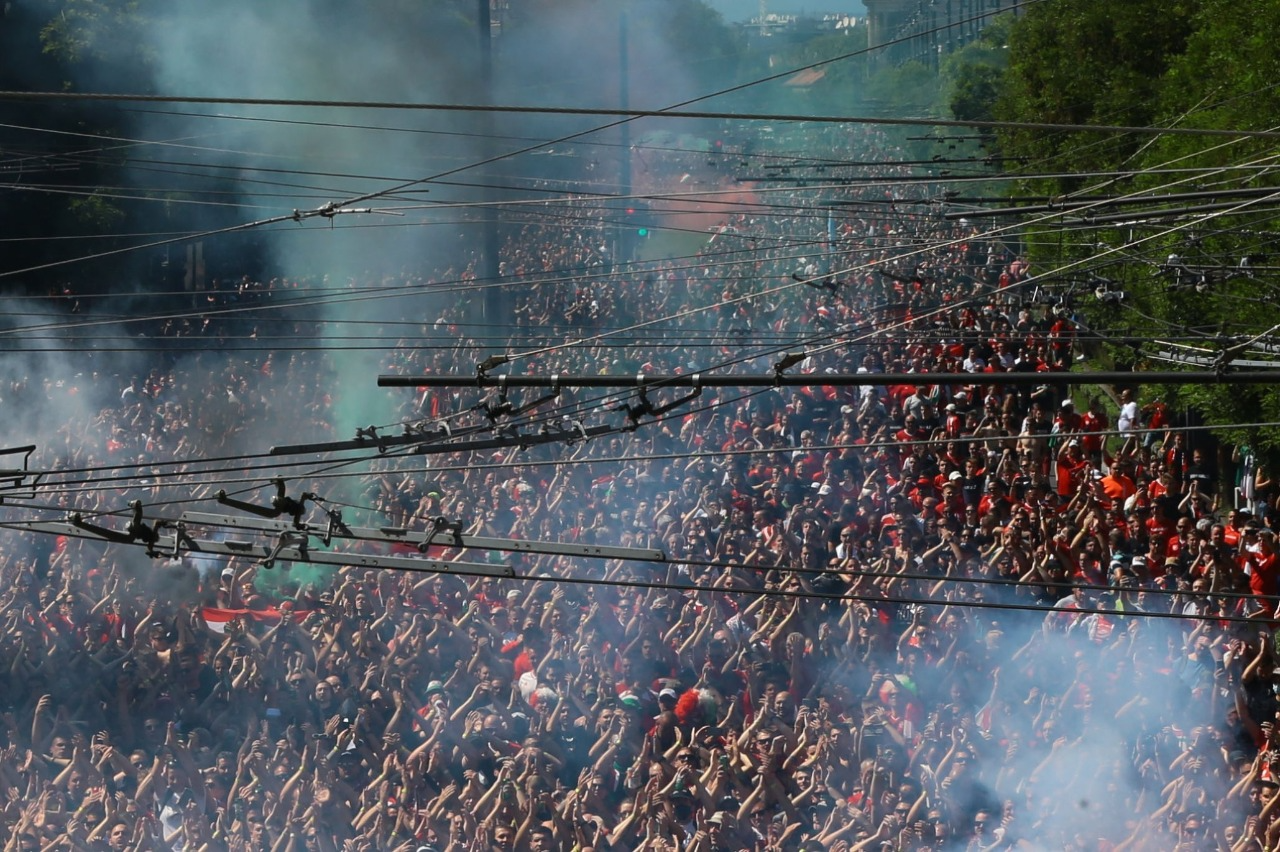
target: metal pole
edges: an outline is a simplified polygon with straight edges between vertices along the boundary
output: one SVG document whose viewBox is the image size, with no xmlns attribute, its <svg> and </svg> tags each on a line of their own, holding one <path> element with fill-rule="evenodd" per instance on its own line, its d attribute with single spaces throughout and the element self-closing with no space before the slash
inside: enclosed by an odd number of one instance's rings
<svg viewBox="0 0 1280 852">
<path fill-rule="evenodd" d="M 1280 384 L 1279 370 L 1228 372 L 1200 371 L 1049 373 L 898 373 L 894 374 L 852 373 L 779 375 L 679 374 L 621 376 L 615 375 L 478 375 L 473 377 L 432 375 L 422 376 L 380 375 L 377 380 L 378 387 L 489 388 L 626 388 L 797 387 L 897 385 L 998 386 L 1054 386 L 1109 384 L 1190 385 L 1194 384 L 1229 385 Z"/>
<path fill-rule="evenodd" d="M 497 277 L 499 268 L 499 246 L 497 216 L 497 208 L 486 204 L 494 200 L 495 191 L 490 187 L 498 181 L 489 180 L 481 191 L 485 212 L 482 226 L 482 243 L 477 272 L 479 280 L 492 283 Z M 490 0 L 477 0 L 478 42 L 479 50 L 481 98 L 485 105 L 493 104 L 492 26 Z M 510 315 L 503 286 L 489 286 L 484 289 L 483 316 L 485 322 L 492 325 L 505 323 Z M 494 113 L 486 110 L 481 115 L 482 150 L 485 161 L 493 159 Z"/>
<path fill-rule="evenodd" d="M 625 7 L 619 14 L 619 101 L 620 109 L 625 112 L 629 110 L 629 21 Z M 622 122 L 619 126 L 620 139 L 619 194 L 624 198 L 629 198 L 632 194 L 632 175 L 630 122 Z M 630 262 L 634 260 L 633 254 L 636 241 L 632 232 L 635 223 L 623 215 L 623 224 L 619 231 L 616 243 L 617 260 L 621 262 Z M 625 204 L 635 204 L 628 200 Z"/>
</svg>

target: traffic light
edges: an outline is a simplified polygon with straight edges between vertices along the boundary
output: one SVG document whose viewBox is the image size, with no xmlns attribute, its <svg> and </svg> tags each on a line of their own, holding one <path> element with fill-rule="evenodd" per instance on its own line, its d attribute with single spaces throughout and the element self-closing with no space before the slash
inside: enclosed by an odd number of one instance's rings
<svg viewBox="0 0 1280 852">
<path fill-rule="evenodd" d="M 625 210 L 627 226 L 634 228 L 634 233 L 641 238 L 647 238 L 650 233 L 650 212 L 647 207 L 639 205 L 629 205 Z"/>
</svg>

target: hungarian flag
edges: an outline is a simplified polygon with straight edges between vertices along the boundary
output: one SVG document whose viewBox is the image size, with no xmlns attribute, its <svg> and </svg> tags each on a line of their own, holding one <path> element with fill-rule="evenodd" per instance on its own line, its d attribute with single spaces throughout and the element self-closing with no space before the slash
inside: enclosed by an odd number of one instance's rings
<svg viewBox="0 0 1280 852">
<path fill-rule="evenodd" d="M 443 559 L 448 549 L 447 544 L 432 544 L 427 547 L 425 552 L 419 549 L 417 544 L 405 542 L 394 542 L 391 548 L 391 554 L 413 557 L 418 557 L 426 559 Z"/>
<path fill-rule="evenodd" d="M 212 607 L 203 607 L 202 616 L 208 628 L 214 632 L 221 634 L 226 632 L 228 623 L 238 618 L 243 618 L 246 622 L 253 621 L 273 625 L 281 620 L 283 614 L 280 609 L 273 607 L 263 610 L 237 609 L 228 609 Z M 294 609 L 290 609 L 292 616 L 297 622 L 305 618 L 308 612 Z"/>
</svg>

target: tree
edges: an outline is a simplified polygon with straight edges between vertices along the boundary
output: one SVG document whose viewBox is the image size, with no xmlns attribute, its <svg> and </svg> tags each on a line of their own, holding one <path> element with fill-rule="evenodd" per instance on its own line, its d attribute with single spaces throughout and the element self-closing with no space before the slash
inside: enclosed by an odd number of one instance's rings
<svg viewBox="0 0 1280 852">
<path fill-rule="evenodd" d="M 57 59 L 73 81 L 84 82 L 91 79 L 134 92 L 149 81 L 149 69 L 154 56 L 149 40 L 143 36 L 150 24 L 151 4 L 143 0 L 43 0 L 49 15 L 39 34 L 44 51 Z"/>
<path fill-rule="evenodd" d="M 1008 43 L 1015 17 L 1009 12 L 993 19 L 980 33 L 978 39 L 947 56 L 942 64 L 941 73 L 945 88 L 949 90 L 949 106 L 952 117 L 960 120 L 995 121 L 995 105 L 1000 95 L 1008 66 Z"/>
<path fill-rule="evenodd" d="M 1009 70 L 996 105 L 996 116 L 1005 121 L 1061 124 L 1145 126 L 1156 122 L 1161 80 L 1171 61 L 1183 52 L 1191 32 L 1191 13 L 1196 0 L 1132 0 L 1123 4 L 1105 0 L 1054 0 L 1031 5 L 1009 34 Z M 1051 172 L 1092 172 L 1135 153 L 1145 139 L 1083 132 L 1048 133 L 1011 129 L 1001 134 L 1001 144 L 1008 155 L 1025 157 Z M 1057 193 L 1079 188 L 1080 179 L 1066 178 L 1042 182 L 1035 191 Z"/>
<path fill-rule="evenodd" d="M 1119 366 L 1168 367 L 1156 358 L 1162 350 L 1180 346 L 1210 365 L 1217 353 L 1256 339 L 1238 353 L 1243 357 L 1266 357 L 1257 347 L 1277 342 L 1265 335 L 1274 325 L 1280 287 L 1267 268 L 1277 224 L 1271 199 L 1232 194 L 1234 190 L 1280 187 L 1271 171 L 1250 166 L 1272 164 L 1272 140 L 1163 134 L 1067 133 L 1013 130 L 999 134 L 1007 152 L 1028 157 L 1038 172 L 1077 173 L 1077 177 L 1026 182 L 1033 192 L 1055 195 L 1098 186 L 1097 194 L 1153 192 L 1151 201 L 1125 207 L 1126 227 L 1104 226 L 1068 242 L 1079 249 L 1056 249 L 1063 241 L 1041 240 L 1036 263 L 1042 269 L 1073 265 L 1057 286 L 1075 290 L 1075 308 L 1109 345 L 1103 349 Z M 1075 0 L 1032 5 L 1010 34 L 1011 55 L 995 114 L 1007 121 L 1225 129 L 1268 129 L 1280 126 L 1280 47 L 1273 35 L 1280 23 L 1280 8 L 1266 0 L 1182 0 L 1178 2 Z M 1280 399 L 1277 388 L 1210 384 L 1156 389 L 1170 405 L 1195 409 L 1228 440 L 1247 439 L 1253 447 L 1280 459 L 1280 429 L 1231 430 L 1228 424 L 1275 421 Z M 1188 190 L 1221 192 L 1194 202 L 1219 208 L 1181 211 L 1184 202 L 1161 203 L 1157 195 Z M 1103 274 L 1126 295 L 1121 303 L 1092 300 L 1093 274 Z M 1130 176 L 1108 181 L 1083 174 L 1095 171 L 1127 172 Z M 1122 248 L 1104 260 L 1095 254 L 1101 246 Z"/>
</svg>

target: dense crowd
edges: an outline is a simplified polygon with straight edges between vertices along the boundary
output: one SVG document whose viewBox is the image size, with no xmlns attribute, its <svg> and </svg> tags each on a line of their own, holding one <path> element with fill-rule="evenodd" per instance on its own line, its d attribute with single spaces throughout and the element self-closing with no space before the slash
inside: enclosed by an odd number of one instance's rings
<svg viewBox="0 0 1280 852">
<path fill-rule="evenodd" d="M 770 370 L 779 350 L 807 343 L 803 372 L 955 373 L 955 383 L 713 394 L 584 444 L 378 458 L 358 476 L 316 478 L 306 489 L 376 524 L 425 529 L 440 516 L 477 535 L 662 549 L 667 561 L 595 560 L 534 554 L 503 555 L 517 579 L 294 565 L 293 570 L 180 554 L 149 560 L 135 548 L 9 531 L 0 542 L 3 756 L 0 773 L 4 849 L 343 850 L 777 852 L 784 850 L 1278 850 L 1275 609 L 1277 488 L 1246 448 L 1237 452 L 1242 484 L 1224 483 L 1216 448 L 1181 430 L 1143 389 L 975 384 L 974 373 L 1068 371 L 1079 353 L 1070 311 L 1027 293 L 1028 267 L 1010 248 L 913 204 L 852 207 L 829 238 L 827 215 L 797 189 L 775 215 L 750 207 L 730 215 L 703 257 L 618 269 L 591 198 L 563 222 L 528 222 L 504 244 L 502 274 L 539 283 L 515 293 L 512 352 L 539 350 L 508 368 L 537 374 Z M 352 394 L 329 353 L 231 352 L 248 322 L 196 316 L 158 330 L 159 337 L 203 342 L 201 357 L 156 357 L 133 377 L 73 373 L 7 381 L 5 409 L 68 412 L 35 457 L 54 483 L 42 505 L 97 515 L 140 498 L 153 518 L 181 500 L 209 501 L 237 452 L 261 452 L 273 435 L 331 439 Z M 385 372 L 468 374 L 485 351 L 462 305 L 439 299 L 414 334 L 390 324 Z M 501 417 L 463 390 L 378 395 L 390 419 L 471 427 Z M 567 392 L 524 417 L 625 423 L 616 403 Z M 212 298 L 263 304 L 297 285 L 243 280 Z M 857 139 L 866 160 L 897 154 L 882 136 Z M 432 555 L 473 561 L 486 555 L 439 545 Z M 323 338 L 324 320 L 311 317 L 293 333 Z M 438 280 L 474 277 L 464 262 Z"/>
</svg>

